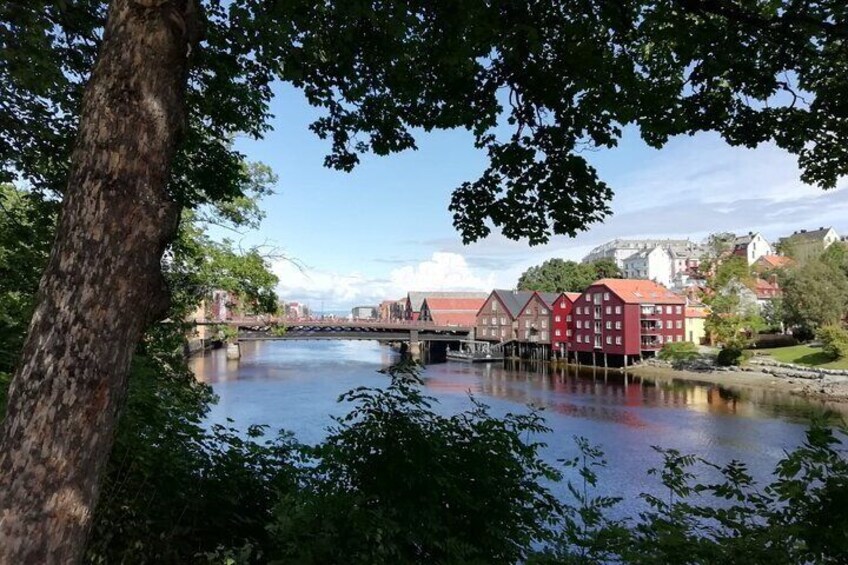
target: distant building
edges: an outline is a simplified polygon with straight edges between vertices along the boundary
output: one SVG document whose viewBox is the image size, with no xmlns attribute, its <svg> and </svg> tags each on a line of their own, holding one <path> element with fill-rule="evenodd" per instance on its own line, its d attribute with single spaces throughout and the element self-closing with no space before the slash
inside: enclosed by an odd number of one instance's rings
<svg viewBox="0 0 848 565">
<path fill-rule="evenodd" d="M 419 319 L 424 300 L 429 297 L 438 298 L 480 298 L 485 300 L 488 296 L 488 293 L 482 292 L 463 292 L 441 291 L 416 291 L 408 293 L 405 303 L 403 319 L 413 321 L 415 321 Z"/>
<path fill-rule="evenodd" d="M 687 306 L 685 309 L 685 340 L 699 345 L 706 343 L 707 337 L 705 323 L 710 311 L 705 306 Z"/>
<path fill-rule="evenodd" d="M 357 306 L 351 309 L 351 314 L 352 318 L 356 320 L 367 320 L 376 319 L 378 312 L 378 308 L 371 306 Z"/>
<path fill-rule="evenodd" d="M 805 262 L 811 259 L 817 258 L 832 244 L 840 240 L 840 238 L 836 231 L 831 227 L 820 227 L 819 229 L 810 231 L 804 230 L 796 231 L 790 236 L 780 239 L 780 246 L 784 253 L 791 256 L 801 262 Z"/>
<path fill-rule="evenodd" d="M 758 232 L 749 232 L 747 235 L 737 236 L 734 241 L 732 254 L 739 256 L 744 257 L 749 265 L 753 264 L 762 256 L 774 254 L 774 250 L 768 241 Z"/>
<path fill-rule="evenodd" d="M 684 341 L 685 299 L 654 281 L 627 279 L 601 279 L 592 284 L 575 302 L 572 314 L 575 323 L 573 331 L 575 338 L 571 348 L 585 359 L 600 354 L 620 356 L 626 363 L 637 358 L 654 355 L 665 343 Z"/>
<path fill-rule="evenodd" d="M 670 286 L 673 274 L 674 261 L 670 252 L 665 248 L 658 246 L 648 250 L 639 251 L 630 256 L 623 261 L 623 270 L 624 278 L 631 279 L 643 279 L 652 280 L 666 286 Z"/>
<path fill-rule="evenodd" d="M 769 255 L 764 255 L 755 261 L 753 265 L 754 270 L 759 273 L 764 273 L 787 268 L 795 264 L 795 261 L 789 257 L 771 254 Z"/>
<path fill-rule="evenodd" d="M 776 276 L 773 276 L 768 280 L 760 278 L 755 279 L 753 291 L 755 293 L 758 305 L 761 308 L 770 302 L 782 296 L 782 291 L 779 286 Z"/>
<path fill-rule="evenodd" d="M 641 251 L 649 251 L 657 247 L 670 251 L 691 254 L 696 254 L 699 258 L 704 247 L 687 239 L 616 239 L 595 248 L 582 259 L 583 264 L 601 259 L 613 259 L 620 269 L 624 269 L 624 260 Z"/>
<path fill-rule="evenodd" d="M 422 305 L 419 320 L 446 326 L 454 326 L 475 327 L 477 314 L 485 302 L 487 297 L 471 298 L 458 298 L 426 297 Z"/>
</svg>

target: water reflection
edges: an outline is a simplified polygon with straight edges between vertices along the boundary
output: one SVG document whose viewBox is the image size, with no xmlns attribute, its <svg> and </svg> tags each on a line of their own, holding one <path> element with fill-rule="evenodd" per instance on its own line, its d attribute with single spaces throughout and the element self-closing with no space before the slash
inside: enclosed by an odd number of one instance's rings
<svg viewBox="0 0 848 565">
<path fill-rule="evenodd" d="M 429 394 L 438 399 L 437 410 L 449 415 L 470 407 L 469 393 L 490 406 L 493 415 L 524 411 L 529 403 L 543 410 L 552 432 L 543 439 L 549 444 L 544 453 L 549 462 L 575 454 L 572 436 L 584 436 L 605 450 L 610 466 L 603 472 L 609 493 L 637 502 L 626 503 L 621 511 L 632 511 L 638 503 L 638 493 L 656 488 L 656 481 L 646 475 L 646 470 L 659 464 L 661 458 L 650 447 L 656 445 L 696 454 L 720 464 L 736 458 L 746 461 L 753 474 L 767 481 L 777 460 L 803 440 L 806 417 L 821 406 L 778 392 L 755 389 L 728 389 L 709 384 L 661 378 L 638 378 L 621 372 L 546 366 L 444 363 L 429 365 L 423 376 Z M 210 410 L 209 422 L 222 423 L 231 417 L 241 429 L 257 423 L 292 431 L 302 442 L 315 443 L 324 438 L 332 416 L 344 415 L 350 408 L 337 402 L 339 395 L 357 386 L 385 386 L 388 377 L 376 371 L 396 361 L 395 352 L 374 342 L 321 342 L 245 342 L 241 361 L 227 361 L 223 351 L 215 351 L 191 361 L 198 378 L 211 384 L 221 401 Z"/>
</svg>

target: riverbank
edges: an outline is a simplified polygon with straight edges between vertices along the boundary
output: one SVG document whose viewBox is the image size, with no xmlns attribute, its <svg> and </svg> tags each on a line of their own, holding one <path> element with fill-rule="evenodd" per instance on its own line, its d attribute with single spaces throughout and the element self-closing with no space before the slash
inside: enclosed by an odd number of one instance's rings
<svg viewBox="0 0 848 565">
<path fill-rule="evenodd" d="M 841 412 L 848 412 L 848 377 L 830 376 L 826 375 L 816 378 L 804 378 L 792 376 L 778 376 L 759 368 L 701 371 L 694 371 L 647 365 L 639 365 L 630 368 L 628 372 L 641 378 L 662 381 L 678 380 L 704 384 L 712 384 L 728 388 L 770 390 L 837 404 Z"/>
</svg>

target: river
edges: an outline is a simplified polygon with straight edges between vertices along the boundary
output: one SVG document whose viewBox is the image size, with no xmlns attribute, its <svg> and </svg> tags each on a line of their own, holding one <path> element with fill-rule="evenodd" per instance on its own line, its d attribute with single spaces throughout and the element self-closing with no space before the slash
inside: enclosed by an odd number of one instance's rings
<svg viewBox="0 0 848 565">
<path fill-rule="evenodd" d="M 423 374 L 427 393 L 438 400 L 438 410 L 447 415 L 470 407 L 469 393 L 490 406 L 494 415 L 526 410 L 529 403 L 541 408 L 552 431 L 546 438 L 545 458 L 550 462 L 575 454 L 573 436 L 584 436 L 604 450 L 609 464 L 601 473 L 605 493 L 624 497 L 621 512 L 631 513 L 637 509 L 639 492 L 658 492 L 657 480 L 645 471 L 660 464 L 660 456 L 650 447 L 655 445 L 695 454 L 720 464 L 736 458 L 747 462 L 754 476 L 765 482 L 784 452 L 802 442 L 808 417 L 820 408 L 797 397 L 766 390 L 735 391 L 713 385 L 688 382 L 657 383 L 614 372 L 519 367 L 448 362 L 429 365 Z M 397 360 L 394 351 L 373 341 L 259 341 L 242 343 L 242 359 L 228 362 L 223 350 L 212 351 L 191 360 L 197 378 L 210 384 L 220 399 L 209 415 L 209 423 L 226 423 L 229 417 L 240 430 L 257 423 L 292 431 L 301 442 L 316 443 L 324 437 L 333 415 L 343 415 L 349 407 L 336 402 L 340 394 L 357 386 L 383 386 L 388 378 L 377 371 Z M 565 497 L 563 484 L 554 488 Z"/>
</svg>

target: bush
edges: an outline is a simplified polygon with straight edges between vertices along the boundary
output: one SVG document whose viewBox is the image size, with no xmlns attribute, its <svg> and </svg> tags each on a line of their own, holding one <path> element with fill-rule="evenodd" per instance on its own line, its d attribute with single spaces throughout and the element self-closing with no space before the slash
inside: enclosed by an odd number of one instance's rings
<svg viewBox="0 0 848 565">
<path fill-rule="evenodd" d="M 760 349 L 766 349 L 782 347 L 786 347 L 798 345 L 798 341 L 797 336 L 784 334 L 758 334 L 754 339 L 751 348 Z"/>
<path fill-rule="evenodd" d="M 385 389 L 358 388 L 341 397 L 355 405 L 351 413 L 339 419 L 327 440 L 313 451 L 314 464 L 301 490 L 282 498 L 272 530 L 279 545 L 278 562 L 286 563 L 412 564 L 417 563 L 522 563 L 533 545 L 545 540 L 548 523 L 557 517 L 560 505 L 544 485 L 560 477 L 538 454 L 542 445 L 529 438 L 549 431 L 537 413 L 492 418 L 484 405 L 475 402 L 472 410 L 449 417 L 439 415 L 432 410 L 433 399 L 423 396 L 412 365 L 391 370 L 391 384 Z"/>
<path fill-rule="evenodd" d="M 716 361 L 719 366 L 738 366 L 744 361 L 752 357 L 752 353 L 746 350 L 736 347 L 729 346 L 721 349 L 717 356 Z"/>
<path fill-rule="evenodd" d="M 698 347 L 693 343 L 689 342 L 672 342 L 664 344 L 658 355 L 658 358 L 673 362 L 681 362 L 690 361 L 699 357 Z"/>
<path fill-rule="evenodd" d="M 842 359 L 848 357 L 848 332 L 842 327 L 838 325 L 828 325 L 823 327 L 818 330 L 817 337 L 822 343 L 822 352 L 833 360 Z"/>
</svg>

